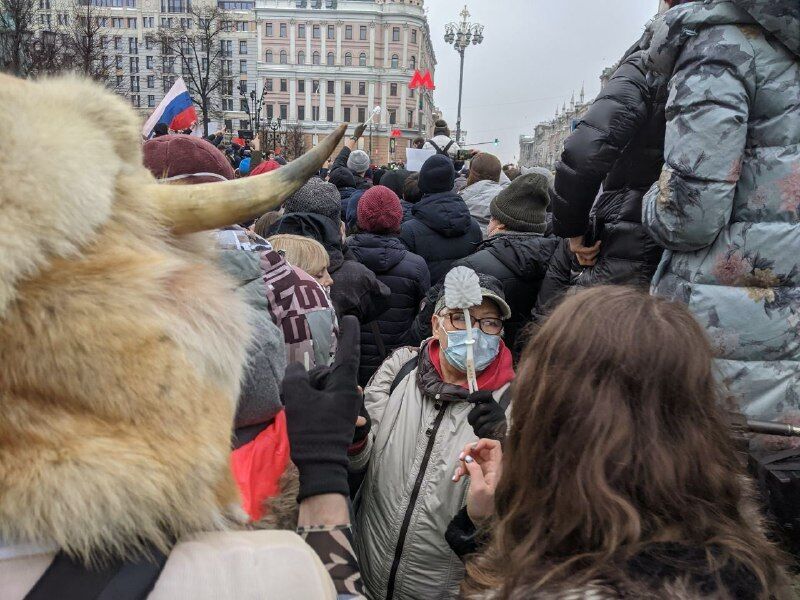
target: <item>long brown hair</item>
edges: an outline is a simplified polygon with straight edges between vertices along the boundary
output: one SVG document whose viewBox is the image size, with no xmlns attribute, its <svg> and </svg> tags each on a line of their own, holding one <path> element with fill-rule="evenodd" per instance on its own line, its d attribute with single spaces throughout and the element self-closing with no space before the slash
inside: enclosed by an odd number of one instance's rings
<svg viewBox="0 0 800 600">
<path fill-rule="evenodd" d="M 782 587 L 779 555 L 760 530 L 741 466 L 729 433 L 719 391 L 713 375 L 712 351 L 705 333 L 685 307 L 618 286 L 595 288 L 572 295 L 561 304 L 525 348 L 516 380 L 510 430 L 504 450 L 503 476 L 496 491 L 496 517 L 487 551 L 469 564 L 462 592 L 465 597 L 479 597 L 488 590 L 498 590 L 497 598 L 508 599 L 516 588 L 544 592 L 578 588 L 586 583 L 624 575 L 625 562 L 651 542 L 678 542 L 706 550 L 711 571 L 731 559 L 757 576 L 766 597 Z"/>
</svg>

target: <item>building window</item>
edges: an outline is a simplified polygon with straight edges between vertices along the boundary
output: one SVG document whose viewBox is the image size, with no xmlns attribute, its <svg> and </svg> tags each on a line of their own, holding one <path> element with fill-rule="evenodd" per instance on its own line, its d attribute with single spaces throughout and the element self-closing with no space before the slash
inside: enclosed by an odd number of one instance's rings
<svg viewBox="0 0 800 600">
<path fill-rule="evenodd" d="M 133 37 L 129 37 L 131 38 L 128 38 L 129 42 L 129 53 L 132 54 L 138 54 L 138 42 L 137 38 Z"/>
<path fill-rule="evenodd" d="M 327 107 L 326 110 L 326 119 L 329 123 L 334 121 L 334 108 L 332 107 Z"/>
<path fill-rule="evenodd" d="M 412 110 L 408 110 L 407 126 L 409 129 L 413 128 L 414 124 L 414 111 Z"/>
<path fill-rule="evenodd" d="M 133 107 L 137 107 L 137 109 L 140 105 L 140 96 L 138 95 L 134 95 L 132 96 L 131 97 L 131 102 Z"/>
<path fill-rule="evenodd" d="M 352 53 L 348 52 L 346 53 L 345 54 L 345 60 L 344 62 L 345 66 L 352 66 Z"/>
<path fill-rule="evenodd" d="M 366 121 L 366 108 L 364 107 L 359 107 L 358 110 L 358 123 L 362 123 Z"/>
<path fill-rule="evenodd" d="M 327 66 L 334 66 L 335 62 L 335 56 L 333 52 L 329 52 L 326 58 L 326 62 Z"/>
<path fill-rule="evenodd" d="M 148 100 L 148 107 L 155 107 L 155 95 L 149 95 L 147 96 Z"/>
<path fill-rule="evenodd" d="M 297 63 L 301 65 L 304 65 L 306 61 L 306 56 L 304 51 L 299 51 L 298 54 L 297 59 Z"/>
<path fill-rule="evenodd" d="M 312 121 L 319 121 L 319 106 L 312 106 Z"/>
<path fill-rule="evenodd" d="M 390 109 L 389 112 L 389 124 L 394 125 L 396 124 L 397 120 L 397 113 L 396 109 Z"/>
<path fill-rule="evenodd" d="M 390 86 L 390 96 L 397 96 L 398 91 L 398 87 L 397 83 L 391 83 Z"/>
<path fill-rule="evenodd" d="M 288 116 L 288 105 L 286 104 L 280 104 L 279 111 L 280 109 L 280 111 L 279 115 L 282 120 L 286 120 Z"/>
<path fill-rule="evenodd" d="M 394 27 L 392 31 L 392 41 L 395 42 L 399 42 L 400 40 L 400 28 L 398 27 Z"/>
<path fill-rule="evenodd" d="M 247 119 L 242 119 L 238 122 L 240 122 L 240 129 L 244 129 L 245 130 L 250 129 L 250 121 Z"/>
<path fill-rule="evenodd" d="M 273 80 L 271 79 L 266 79 L 265 82 L 265 87 L 266 91 L 271 92 L 273 91 Z"/>
<path fill-rule="evenodd" d="M 312 64 L 315 65 L 320 65 L 320 54 L 318 51 L 314 51 L 313 55 L 312 56 Z"/>
<path fill-rule="evenodd" d="M 247 72 L 247 60 L 240 60 L 239 73 L 242 74 L 246 74 Z"/>
<path fill-rule="evenodd" d="M 240 98 L 240 111 L 243 112 L 247 112 L 249 108 L 248 103 L 246 98 Z"/>
<path fill-rule="evenodd" d="M 137 76 L 131 76 L 130 79 L 130 83 L 131 91 L 134 92 L 139 92 L 140 90 L 140 84 L 139 77 Z"/>
<path fill-rule="evenodd" d="M 122 50 L 122 38 L 120 37 L 114 37 L 114 49 L 117 50 Z"/>
<path fill-rule="evenodd" d="M 409 62 L 409 68 L 413 70 L 416 69 L 416 57 L 412 55 Z"/>
<path fill-rule="evenodd" d="M 288 89 L 288 80 L 286 79 L 280 79 L 280 86 L 279 88 L 281 92 L 286 92 Z"/>
<path fill-rule="evenodd" d="M 155 76 L 153 75 L 148 75 L 147 78 L 147 88 L 152 89 L 156 88 L 155 87 Z"/>
<path fill-rule="evenodd" d="M 349 123 L 351 119 L 351 108 L 346 106 L 343 110 L 343 118 L 344 122 Z"/>
<path fill-rule="evenodd" d="M 129 69 L 132 74 L 138 73 L 139 69 L 139 58 L 137 57 L 130 57 L 129 62 Z"/>
<path fill-rule="evenodd" d="M 266 114 L 267 118 L 271 118 L 270 119 L 274 117 L 274 107 L 272 104 L 268 104 L 267 106 L 266 104 Z"/>
<path fill-rule="evenodd" d="M 414 44 L 418 43 L 417 42 L 417 31 L 416 29 L 412 29 L 411 34 L 411 42 Z"/>
<path fill-rule="evenodd" d="M 268 22 L 266 23 L 265 24 L 265 36 L 268 37 L 273 37 L 273 23 L 269 22 Z"/>
<path fill-rule="evenodd" d="M 306 27 L 303 23 L 298 26 L 297 32 L 299 40 L 300 39 L 305 39 L 306 37 Z"/>
<path fill-rule="evenodd" d="M 118 69 L 122 69 L 123 67 L 123 60 L 121 55 L 116 55 L 115 58 L 115 68 Z"/>
<path fill-rule="evenodd" d="M 154 28 L 154 19 L 153 15 L 148 17 L 143 17 L 143 27 L 146 28 Z"/>
<path fill-rule="evenodd" d="M 332 80 L 328 80 L 327 83 L 327 93 L 330 94 L 334 94 L 335 92 L 335 82 Z"/>
<path fill-rule="evenodd" d="M 152 37 L 148 36 L 146 37 L 145 38 L 145 46 L 146 50 L 152 50 L 154 46 L 154 40 Z M 105 47 L 105 45 L 102 46 Z"/>
<path fill-rule="evenodd" d="M 247 42 L 246 40 L 240 40 L 239 43 L 239 53 L 242 54 L 246 54 L 248 53 Z"/>
<path fill-rule="evenodd" d="M 300 93 L 304 93 L 305 91 L 305 81 L 304 79 L 301 79 L 297 80 L 297 92 Z"/>
<path fill-rule="evenodd" d="M 265 62 L 269 64 L 273 63 L 273 54 L 272 50 L 267 50 L 265 54 Z"/>
<path fill-rule="evenodd" d="M 280 23 L 279 28 L 279 37 L 282 38 L 286 38 L 287 36 L 287 24 L 285 23 Z"/>
<path fill-rule="evenodd" d="M 327 28 L 327 39 L 330 40 L 334 40 L 335 38 L 335 29 L 334 25 L 328 25 Z"/>
<path fill-rule="evenodd" d="M 367 40 L 367 26 L 363 25 L 359 27 L 359 38 L 362 42 L 363 41 Z"/>
<path fill-rule="evenodd" d="M 312 30 L 312 35 L 313 39 L 320 39 L 321 35 L 321 32 L 320 25 L 313 25 Z"/>
<path fill-rule="evenodd" d="M 397 54 L 393 54 L 391 58 L 391 68 L 396 69 L 399 67 L 399 57 Z"/>
<path fill-rule="evenodd" d="M 127 18 L 127 27 L 132 29 L 136 29 L 137 25 L 136 21 L 138 20 L 134 17 L 135 18 Z"/>
<path fill-rule="evenodd" d="M 366 53 L 362 52 L 359 56 L 359 66 L 364 67 L 368 66 L 367 65 L 367 57 Z"/>
<path fill-rule="evenodd" d="M 361 81 L 358 85 L 359 87 L 359 95 L 362 96 L 366 95 L 366 82 Z"/>
<path fill-rule="evenodd" d="M 345 26 L 345 39 L 348 40 L 352 40 L 353 38 L 353 30 L 352 25 L 349 25 Z"/>
<path fill-rule="evenodd" d="M 304 121 L 305 119 L 305 106 L 303 105 L 298 105 L 297 110 L 297 115 L 298 121 Z"/>
<path fill-rule="evenodd" d="M 345 83 L 344 81 L 344 95 L 351 95 L 352 93 L 352 85 L 350 81 L 346 81 Z"/>
<path fill-rule="evenodd" d="M 312 94 L 316 94 L 320 92 L 320 84 L 319 80 L 312 80 Z"/>
<path fill-rule="evenodd" d="M 288 54 L 285 50 L 281 50 L 279 56 L 280 64 L 287 64 L 288 62 Z"/>
<path fill-rule="evenodd" d="M 224 126 L 228 131 L 232 131 L 233 129 L 233 123 L 232 119 L 225 119 L 224 122 Z"/>
<path fill-rule="evenodd" d="M 149 69 L 153 69 L 154 67 L 154 57 L 152 56 L 147 56 L 146 59 L 146 68 Z"/>
</svg>

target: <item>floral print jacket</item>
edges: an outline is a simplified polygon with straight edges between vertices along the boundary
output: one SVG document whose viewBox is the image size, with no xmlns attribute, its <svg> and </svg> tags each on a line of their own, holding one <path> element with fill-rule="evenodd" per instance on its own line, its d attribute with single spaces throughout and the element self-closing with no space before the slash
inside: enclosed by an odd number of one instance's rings
<svg viewBox="0 0 800 600">
<path fill-rule="evenodd" d="M 721 374 L 747 415 L 769 419 L 793 419 L 800 408 L 800 158 L 800 4 L 795 0 L 705 0 L 674 7 L 658 23 L 647 59 L 648 67 L 671 76 L 664 167 L 660 179 L 649 191 L 643 203 L 643 223 L 655 240 L 668 249 L 652 284 L 658 294 L 687 303 L 708 332 L 716 351 Z"/>
</svg>

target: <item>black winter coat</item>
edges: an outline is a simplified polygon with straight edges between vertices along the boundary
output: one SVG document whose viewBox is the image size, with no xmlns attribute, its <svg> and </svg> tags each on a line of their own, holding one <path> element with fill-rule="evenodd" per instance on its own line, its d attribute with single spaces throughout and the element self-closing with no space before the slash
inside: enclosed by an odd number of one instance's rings
<svg viewBox="0 0 800 600">
<path fill-rule="evenodd" d="M 645 35 L 628 53 L 587 113 L 566 141 L 564 151 L 556 167 L 555 188 L 556 194 L 553 199 L 554 234 L 565 238 L 588 234 L 601 241 L 600 254 L 595 267 L 584 269 L 575 282 L 579 285 L 593 285 L 602 283 L 648 285 L 663 251 L 645 231 L 641 223 L 642 198 L 659 176 L 662 166 L 666 122 L 664 112 L 668 91 L 666 78 L 649 74 L 644 65 L 643 48 L 649 47 L 649 33 Z M 603 192 L 596 197 L 602 183 Z"/>
<path fill-rule="evenodd" d="M 347 162 L 352 151 L 346 146 L 342 148 L 332 164 L 328 175 L 337 169 L 342 168 L 347 169 Z M 353 173 L 356 185 L 356 189 L 361 190 L 369 189 L 372 185 L 371 181 L 355 173 Z"/>
<path fill-rule="evenodd" d="M 561 239 L 554 237 L 545 237 L 539 234 L 509 233 L 496 235 L 481 243 L 474 254 L 454 264 L 470 267 L 476 272 L 491 275 L 502 283 L 506 300 L 512 310 L 512 316 L 505 324 L 504 340 L 517 360 L 525 340 L 519 340 L 521 331 L 531 321 L 531 311 L 535 304 L 552 255 Z"/>
<path fill-rule="evenodd" d="M 421 301 L 430 287 L 430 278 L 428 268 L 423 258 L 408 251 L 397 238 L 369 233 L 360 233 L 348 239 L 348 246 L 356 260 L 366 267 L 376 275 L 377 279 L 391 290 L 388 309 L 376 319 L 377 324 L 384 347 L 384 351 L 388 354 L 405 343 L 405 339 L 417 313 Z M 364 322 L 361 328 L 361 361 L 359 373 L 359 384 L 364 386 L 386 357 L 381 352 L 373 332 L 373 324 Z"/>
<path fill-rule="evenodd" d="M 422 256 L 428 265 L 432 285 L 443 279 L 454 262 L 471 254 L 482 239 L 482 234 L 478 223 L 471 217 L 468 207 L 460 196 L 449 191 L 425 196 L 412 207 L 412 218 L 402 224 L 400 239 L 410 251 Z"/>
</svg>

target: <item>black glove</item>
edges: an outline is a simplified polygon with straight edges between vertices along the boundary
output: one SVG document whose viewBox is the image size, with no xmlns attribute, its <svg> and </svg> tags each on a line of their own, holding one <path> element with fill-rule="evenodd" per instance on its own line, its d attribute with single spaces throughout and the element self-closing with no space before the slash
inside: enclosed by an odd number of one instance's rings
<svg viewBox="0 0 800 600">
<path fill-rule="evenodd" d="M 466 401 L 473 403 L 474 406 L 468 415 L 468 421 L 477 437 L 497 440 L 502 442 L 505 438 L 507 423 L 504 411 L 495 400 L 491 392 L 485 391 L 478 391 L 471 394 Z"/>
<path fill-rule="evenodd" d="M 355 422 L 363 402 L 362 396 L 357 387 L 357 376 L 360 359 L 360 331 L 358 319 L 346 315 L 341 321 L 341 330 L 336 357 L 332 368 L 326 377 L 315 373 L 316 386 L 312 385 L 308 372 L 298 363 L 293 363 L 287 368 L 283 383 L 283 399 L 285 406 L 292 460 L 299 470 L 300 480 L 299 502 L 308 497 L 330 493 L 349 494 L 348 475 L 348 449 L 354 438 Z"/>
<path fill-rule="evenodd" d="M 308 374 L 311 387 L 317 390 L 321 390 L 325 388 L 328 378 L 333 371 L 332 367 L 323 367 L 314 367 Z M 366 418 L 366 423 L 357 427 L 356 425 L 352 445 L 357 445 L 365 440 L 371 429 L 371 418 L 363 403 L 363 394 L 358 416 Z"/>
</svg>

